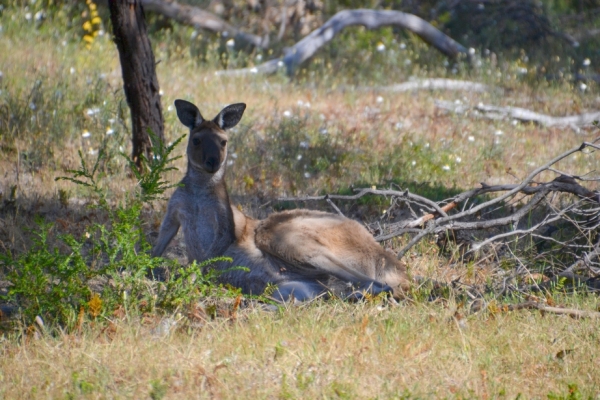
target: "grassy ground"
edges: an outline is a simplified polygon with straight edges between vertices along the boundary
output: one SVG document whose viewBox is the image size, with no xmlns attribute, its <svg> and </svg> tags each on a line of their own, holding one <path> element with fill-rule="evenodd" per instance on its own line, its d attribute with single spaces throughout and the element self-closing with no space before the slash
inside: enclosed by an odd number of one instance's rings
<svg viewBox="0 0 600 400">
<path fill-rule="evenodd" d="M 577 395 L 594 396 L 600 392 L 597 322 L 523 311 L 497 314 L 487 311 L 466 317 L 460 302 L 430 303 L 421 300 L 396 306 L 331 302 L 268 312 L 247 308 L 235 319 L 220 317 L 197 326 L 186 312 L 169 335 L 160 334 L 161 315 L 104 313 L 99 323 L 85 322 L 79 332 L 43 334 L 19 329 L 3 335 L 0 362 L 0 398 L 34 397 L 271 398 L 511 397 L 521 394 L 528 398 Z M 482 67 L 453 73 L 436 55 L 426 53 L 432 64 L 417 60 L 423 49 L 410 41 L 405 51 L 387 30 L 379 37 L 364 33 L 365 46 L 357 50 L 349 46 L 335 51 L 353 51 L 344 63 L 323 55 L 293 82 L 282 76 L 234 78 L 215 77 L 217 50 L 204 65 L 190 54 L 190 30 L 176 27 L 175 32 L 153 35 L 166 124 L 166 136 L 170 142 L 185 133 L 171 106 L 174 99 L 183 98 L 195 102 L 206 117 L 213 117 L 226 103 L 245 102 L 249 105 L 240 127 L 232 132 L 228 183 L 234 198 L 249 212 L 259 217 L 278 205 L 271 201 L 277 196 L 343 191 L 351 187 L 399 184 L 425 196 L 440 200 L 453 191 L 487 183 L 514 183 L 557 154 L 598 136 L 597 129 L 571 130 L 453 115 L 435 108 L 434 99 L 524 107 L 556 116 L 600 109 L 597 88 L 592 84 L 584 91 L 568 82 L 534 82 L 534 77 L 516 73 L 522 62 L 483 60 Z M 105 222 L 105 215 L 85 206 L 94 203 L 89 191 L 65 181 L 54 181 L 79 166 L 78 150 L 92 163 L 101 147 L 110 155 L 100 168 L 100 183 L 111 205 L 124 201 L 137 186 L 119 152 L 129 152 L 128 119 L 116 49 L 107 36 L 99 36 L 88 51 L 62 24 L 25 25 L 25 10 L 10 8 L 2 13 L 0 40 L 0 114 L 2 121 L 0 136 L 0 251 L 22 254 L 30 248 L 35 215 L 55 224 L 53 232 L 82 236 L 91 222 Z M 412 271 L 447 281 L 467 276 L 482 283 L 489 277 L 486 263 L 467 266 L 451 264 L 432 242 L 421 245 L 406 259 Z M 469 79 L 507 88 L 503 93 L 422 92 L 391 94 L 375 88 L 407 80 L 412 76 Z M 597 158 L 582 154 L 559 164 L 560 169 L 579 176 L 598 169 Z M 157 202 L 144 213 L 145 230 L 151 238 L 158 228 L 166 202 Z M 348 214 L 369 223 L 381 215 L 385 206 L 366 207 L 348 204 Z M 598 309 L 597 297 L 583 295 L 554 299 L 575 308 Z M 165 178 L 177 182 L 186 169 L 182 158 Z M 379 41 L 386 42 L 386 53 L 375 49 Z M 375 87 L 371 90 L 358 90 L 355 85 Z M 184 154 L 183 144 L 175 152 Z"/>
<path fill-rule="evenodd" d="M 514 398 L 520 394 L 527 398 L 540 398 L 553 394 L 558 398 L 569 397 L 569 387 L 578 395 L 594 397 L 600 391 L 597 322 L 528 312 L 488 314 L 461 317 L 453 304 L 410 304 L 394 307 L 371 304 L 349 304 L 336 302 L 286 309 L 280 312 L 246 311 L 235 320 L 216 320 L 198 328 L 175 330 L 166 337 L 157 333 L 158 320 L 127 319 L 116 322 L 107 329 L 88 327 L 80 334 L 67 334 L 35 340 L 5 341 L 0 359 L 0 394 L 3 398 L 48 397 L 104 398 L 109 397 L 198 398 Z M 597 297 L 578 299 L 576 307 L 598 307 Z"/>
</svg>

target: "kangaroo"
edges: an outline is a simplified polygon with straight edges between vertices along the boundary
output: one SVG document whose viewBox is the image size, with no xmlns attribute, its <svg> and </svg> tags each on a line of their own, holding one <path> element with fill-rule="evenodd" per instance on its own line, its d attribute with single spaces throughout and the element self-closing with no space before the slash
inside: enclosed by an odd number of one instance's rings
<svg viewBox="0 0 600 400">
<path fill-rule="evenodd" d="M 225 178 L 228 136 L 226 132 L 240 121 L 246 107 L 242 102 L 225 107 L 213 120 L 205 120 L 195 105 L 183 100 L 175 100 L 178 119 L 190 130 L 187 152 L 188 163 L 186 175 L 170 199 L 152 255 L 160 257 L 180 227 L 183 233 L 189 260 L 203 261 L 218 256 L 232 257 L 234 266 L 248 267 L 249 271 L 232 269 L 229 263 L 218 263 L 215 268 L 222 271 L 219 281 L 241 288 L 244 293 L 258 295 L 263 293 L 268 284 L 277 285 L 272 297 L 283 302 L 290 300 L 304 301 L 333 292 L 344 297 L 360 298 L 366 293 L 374 294 L 390 292 L 399 297 L 410 284 L 405 269 L 392 254 L 384 250 L 360 223 L 337 214 L 301 209 L 276 213 L 263 220 L 257 220 L 247 216 L 230 203 Z"/>
</svg>

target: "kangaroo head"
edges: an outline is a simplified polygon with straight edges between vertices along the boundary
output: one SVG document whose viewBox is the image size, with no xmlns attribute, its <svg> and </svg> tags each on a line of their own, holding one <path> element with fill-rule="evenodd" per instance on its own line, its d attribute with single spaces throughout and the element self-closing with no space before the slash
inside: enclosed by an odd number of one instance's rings
<svg viewBox="0 0 600 400">
<path fill-rule="evenodd" d="M 193 104 L 184 100 L 176 100 L 174 102 L 179 120 L 190 129 L 190 133 L 187 150 L 187 155 L 191 166 L 196 170 L 210 174 L 215 174 L 222 167 L 226 160 L 228 135 L 225 131 L 237 125 L 241 119 L 246 106 L 243 102 L 230 105 L 224 108 L 212 121 L 208 121 L 203 118 L 198 108 Z"/>
</svg>

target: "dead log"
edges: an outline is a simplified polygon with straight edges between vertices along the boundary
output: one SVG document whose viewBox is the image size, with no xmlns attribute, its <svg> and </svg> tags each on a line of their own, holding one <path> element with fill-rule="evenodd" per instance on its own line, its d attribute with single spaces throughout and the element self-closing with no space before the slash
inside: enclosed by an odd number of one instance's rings
<svg viewBox="0 0 600 400">
<path fill-rule="evenodd" d="M 364 9 L 344 10 L 337 13 L 319 28 L 315 30 L 293 46 L 284 51 L 284 56 L 279 60 L 273 60 L 255 67 L 238 70 L 224 71 L 219 71 L 218 75 L 238 75 L 263 72 L 268 73 L 276 72 L 278 66 L 285 66 L 288 75 L 292 76 L 298 66 L 310 58 L 323 46 L 334 38 L 344 28 L 357 25 L 364 26 L 368 29 L 375 29 L 387 26 L 395 26 L 409 30 L 450 58 L 456 59 L 463 54 L 468 56 L 466 48 L 443 33 L 424 20 L 414 15 L 396 11 L 384 11 Z M 282 64 L 277 65 L 280 60 Z"/>
<path fill-rule="evenodd" d="M 458 114 L 463 114 L 471 110 L 476 111 L 475 115 L 479 115 L 489 119 L 512 119 L 524 122 L 532 122 L 549 127 L 577 127 L 590 126 L 595 121 L 600 119 L 600 111 L 591 112 L 577 115 L 558 117 L 548 115 L 517 107 L 502 107 L 480 104 L 472 107 L 461 103 L 455 103 L 447 101 L 437 100 L 435 102 L 436 107 L 451 111 Z"/>
<path fill-rule="evenodd" d="M 159 140 L 164 141 L 164 126 L 158 81 L 155 68 L 155 60 L 150 41 L 147 34 L 144 12 L 140 0 L 109 0 L 110 15 L 114 38 L 119 53 L 126 100 L 131 112 L 132 128 L 132 158 L 140 169 L 142 164 L 141 155 L 145 155 L 146 159 L 151 159 L 151 150 L 152 146 L 148 132 L 149 129 Z"/>
</svg>

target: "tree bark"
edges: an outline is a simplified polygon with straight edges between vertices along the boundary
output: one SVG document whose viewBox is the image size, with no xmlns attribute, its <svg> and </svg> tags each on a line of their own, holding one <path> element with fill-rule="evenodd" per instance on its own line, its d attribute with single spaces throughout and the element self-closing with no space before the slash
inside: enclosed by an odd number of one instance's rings
<svg viewBox="0 0 600 400">
<path fill-rule="evenodd" d="M 148 131 L 152 132 L 158 140 L 164 141 L 164 124 L 154 57 L 150 41 L 147 34 L 144 12 L 140 0 L 109 0 L 109 6 L 114 38 L 119 53 L 126 99 L 131 112 L 132 128 L 132 158 L 138 167 L 141 168 L 141 155 L 144 154 L 149 160 L 152 155 L 152 145 Z"/>
</svg>

